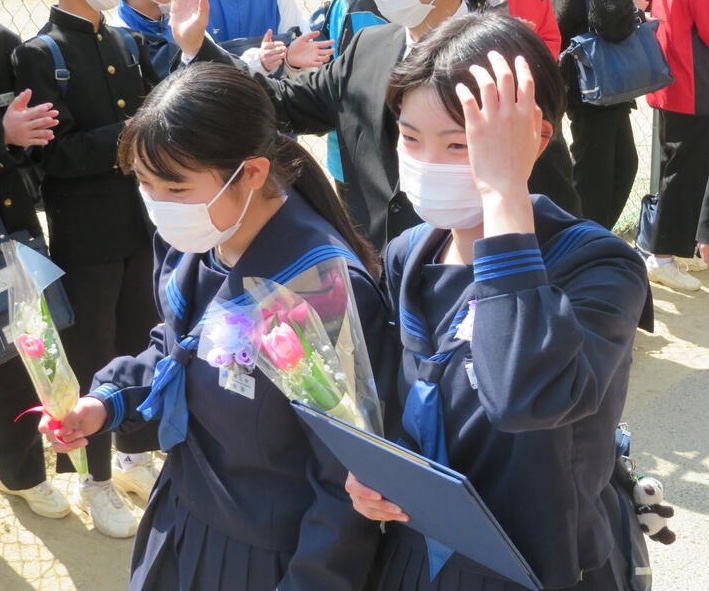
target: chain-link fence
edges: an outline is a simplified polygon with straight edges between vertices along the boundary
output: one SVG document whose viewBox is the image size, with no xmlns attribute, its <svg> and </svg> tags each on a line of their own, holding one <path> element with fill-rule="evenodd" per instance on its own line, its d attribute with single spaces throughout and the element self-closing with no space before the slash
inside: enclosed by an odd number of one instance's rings
<svg viewBox="0 0 709 591">
<path fill-rule="evenodd" d="M 643 195 L 649 192 L 651 184 L 652 122 L 652 111 L 647 105 L 644 99 L 639 99 L 638 109 L 634 111 L 632 116 L 633 130 L 639 158 L 639 166 L 634 186 L 623 213 L 616 227 L 616 231 L 620 233 L 631 234 L 637 223 L 640 201 Z M 33 36 L 46 21 L 49 8 L 55 0 L 3 0 L 0 9 L 0 22 L 19 33 L 24 40 Z M 300 137 L 302 143 L 317 157 L 320 162 L 324 162 L 325 146 L 323 139 L 313 136 Z M 318 0 L 297 0 L 303 9 L 309 12 L 313 11 L 322 3 Z M 570 142 L 569 127 L 565 125 L 565 134 Z"/>
</svg>

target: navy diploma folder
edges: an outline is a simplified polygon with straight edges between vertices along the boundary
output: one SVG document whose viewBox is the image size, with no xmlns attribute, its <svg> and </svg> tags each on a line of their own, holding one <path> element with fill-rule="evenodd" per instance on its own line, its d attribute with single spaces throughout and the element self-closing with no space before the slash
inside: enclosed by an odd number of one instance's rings
<svg viewBox="0 0 709 591">
<path fill-rule="evenodd" d="M 297 413 L 342 463 L 363 484 L 379 492 L 386 498 L 399 506 L 411 519 L 406 525 L 436 540 L 477 563 L 531 590 L 538 591 L 542 589 L 541 583 L 473 487 L 464 475 L 373 434 L 365 432 L 323 412 L 293 400 L 292 405 Z"/>
</svg>

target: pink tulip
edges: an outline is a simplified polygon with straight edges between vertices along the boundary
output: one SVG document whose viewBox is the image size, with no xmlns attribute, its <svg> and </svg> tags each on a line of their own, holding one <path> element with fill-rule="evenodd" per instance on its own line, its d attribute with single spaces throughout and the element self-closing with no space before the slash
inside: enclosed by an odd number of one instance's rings
<svg viewBox="0 0 709 591">
<path fill-rule="evenodd" d="M 285 370 L 293 368 L 303 359 L 305 355 L 303 347 L 298 336 L 291 326 L 285 323 L 281 323 L 262 338 L 262 346 L 263 350 L 278 369 Z"/>
<path fill-rule="evenodd" d="M 39 359 L 45 354 L 45 345 L 41 338 L 32 336 L 27 334 L 22 334 L 17 339 L 16 343 L 20 351 L 27 355 L 30 359 Z"/>
<path fill-rule="evenodd" d="M 347 290 L 343 279 L 337 271 L 333 270 L 324 277 L 321 291 L 310 293 L 304 296 L 308 303 L 313 307 L 324 323 L 334 320 L 341 320 L 346 310 L 347 304 Z"/>
<path fill-rule="evenodd" d="M 307 303 L 303 302 L 302 303 L 290 310 L 288 314 L 288 318 L 292 321 L 298 324 L 299 327 L 304 327 L 309 313 L 309 308 Z"/>
</svg>

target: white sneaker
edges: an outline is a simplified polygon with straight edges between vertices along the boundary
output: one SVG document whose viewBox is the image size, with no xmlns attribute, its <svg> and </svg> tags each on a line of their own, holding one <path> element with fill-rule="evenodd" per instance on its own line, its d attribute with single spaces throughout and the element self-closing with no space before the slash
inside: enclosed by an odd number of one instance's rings
<svg viewBox="0 0 709 591">
<path fill-rule="evenodd" d="M 675 261 L 680 269 L 684 271 L 691 272 L 700 272 L 705 270 L 709 267 L 702 259 L 702 258 L 695 255 L 691 258 L 675 257 Z"/>
<path fill-rule="evenodd" d="M 137 530 L 138 522 L 135 516 L 122 496 L 115 488 L 111 480 L 100 482 L 91 481 L 80 484 L 77 505 L 81 510 L 90 514 L 95 528 L 102 533 L 112 538 L 125 538 L 132 537 Z"/>
<path fill-rule="evenodd" d="M 22 497 L 28 504 L 30 509 L 37 514 L 44 517 L 57 519 L 64 517 L 70 513 L 71 509 L 69 504 L 63 495 L 46 480 L 32 488 L 20 490 L 10 490 L 0 481 L 0 492 L 7 494 Z"/>
<path fill-rule="evenodd" d="M 153 458 L 152 454 L 146 453 L 131 455 L 131 458 L 137 458 L 137 461 L 132 462 L 126 466 L 121 464 L 117 456 L 114 456 L 112 467 L 112 475 L 114 483 L 126 493 L 135 493 L 143 502 L 147 501 L 156 481 L 160 471 Z"/>
<path fill-rule="evenodd" d="M 664 265 L 658 265 L 652 256 L 645 260 L 649 279 L 654 282 L 662 284 L 673 289 L 685 291 L 698 291 L 701 287 L 701 282 L 687 273 L 679 268 L 674 260 L 670 264 Z"/>
</svg>

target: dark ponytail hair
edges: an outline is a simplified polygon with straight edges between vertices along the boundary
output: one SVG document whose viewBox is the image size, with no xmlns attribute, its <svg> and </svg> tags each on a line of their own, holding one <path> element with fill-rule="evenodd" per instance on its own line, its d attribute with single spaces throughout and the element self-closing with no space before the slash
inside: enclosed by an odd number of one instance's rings
<svg viewBox="0 0 709 591">
<path fill-rule="evenodd" d="M 433 89 L 444 108 L 454 121 L 463 126 L 465 122 L 462 107 L 455 91 L 457 83 L 467 84 L 480 102 L 479 89 L 469 70 L 470 66 L 474 64 L 484 67 L 494 76 L 487 54 L 494 49 L 504 57 L 514 72 L 514 59 L 518 56 L 524 57 L 530 68 L 535 84 L 535 98 L 545 120 L 551 123 L 555 130 L 559 128 L 566 106 L 566 94 L 563 80 L 555 59 L 540 37 L 519 19 L 490 11 L 450 18 L 422 38 L 412 49 L 410 53 L 392 72 L 386 99 L 388 107 L 398 116 L 400 112 L 402 99 L 406 93 L 419 87 L 429 87 Z"/>
<path fill-rule="evenodd" d="M 377 277 L 379 271 L 377 255 L 373 247 L 353 226 L 345 206 L 341 203 L 319 165 L 307 151 L 295 141 L 278 134 L 275 111 L 265 91 L 251 77 L 228 65 L 206 62 L 196 63 L 175 72 L 156 86 L 121 135 L 118 154 L 119 164 L 125 172 L 131 171 L 136 155 L 151 173 L 165 180 L 180 181 L 183 177 L 181 170 L 217 170 L 224 183 L 245 159 L 262 156 L 271 160 L 271 169 L 265 190 L 266 194 L 279 195 L 281 187 L 293 186 L 345 239 L 372 275 Z"/>
</svg>

